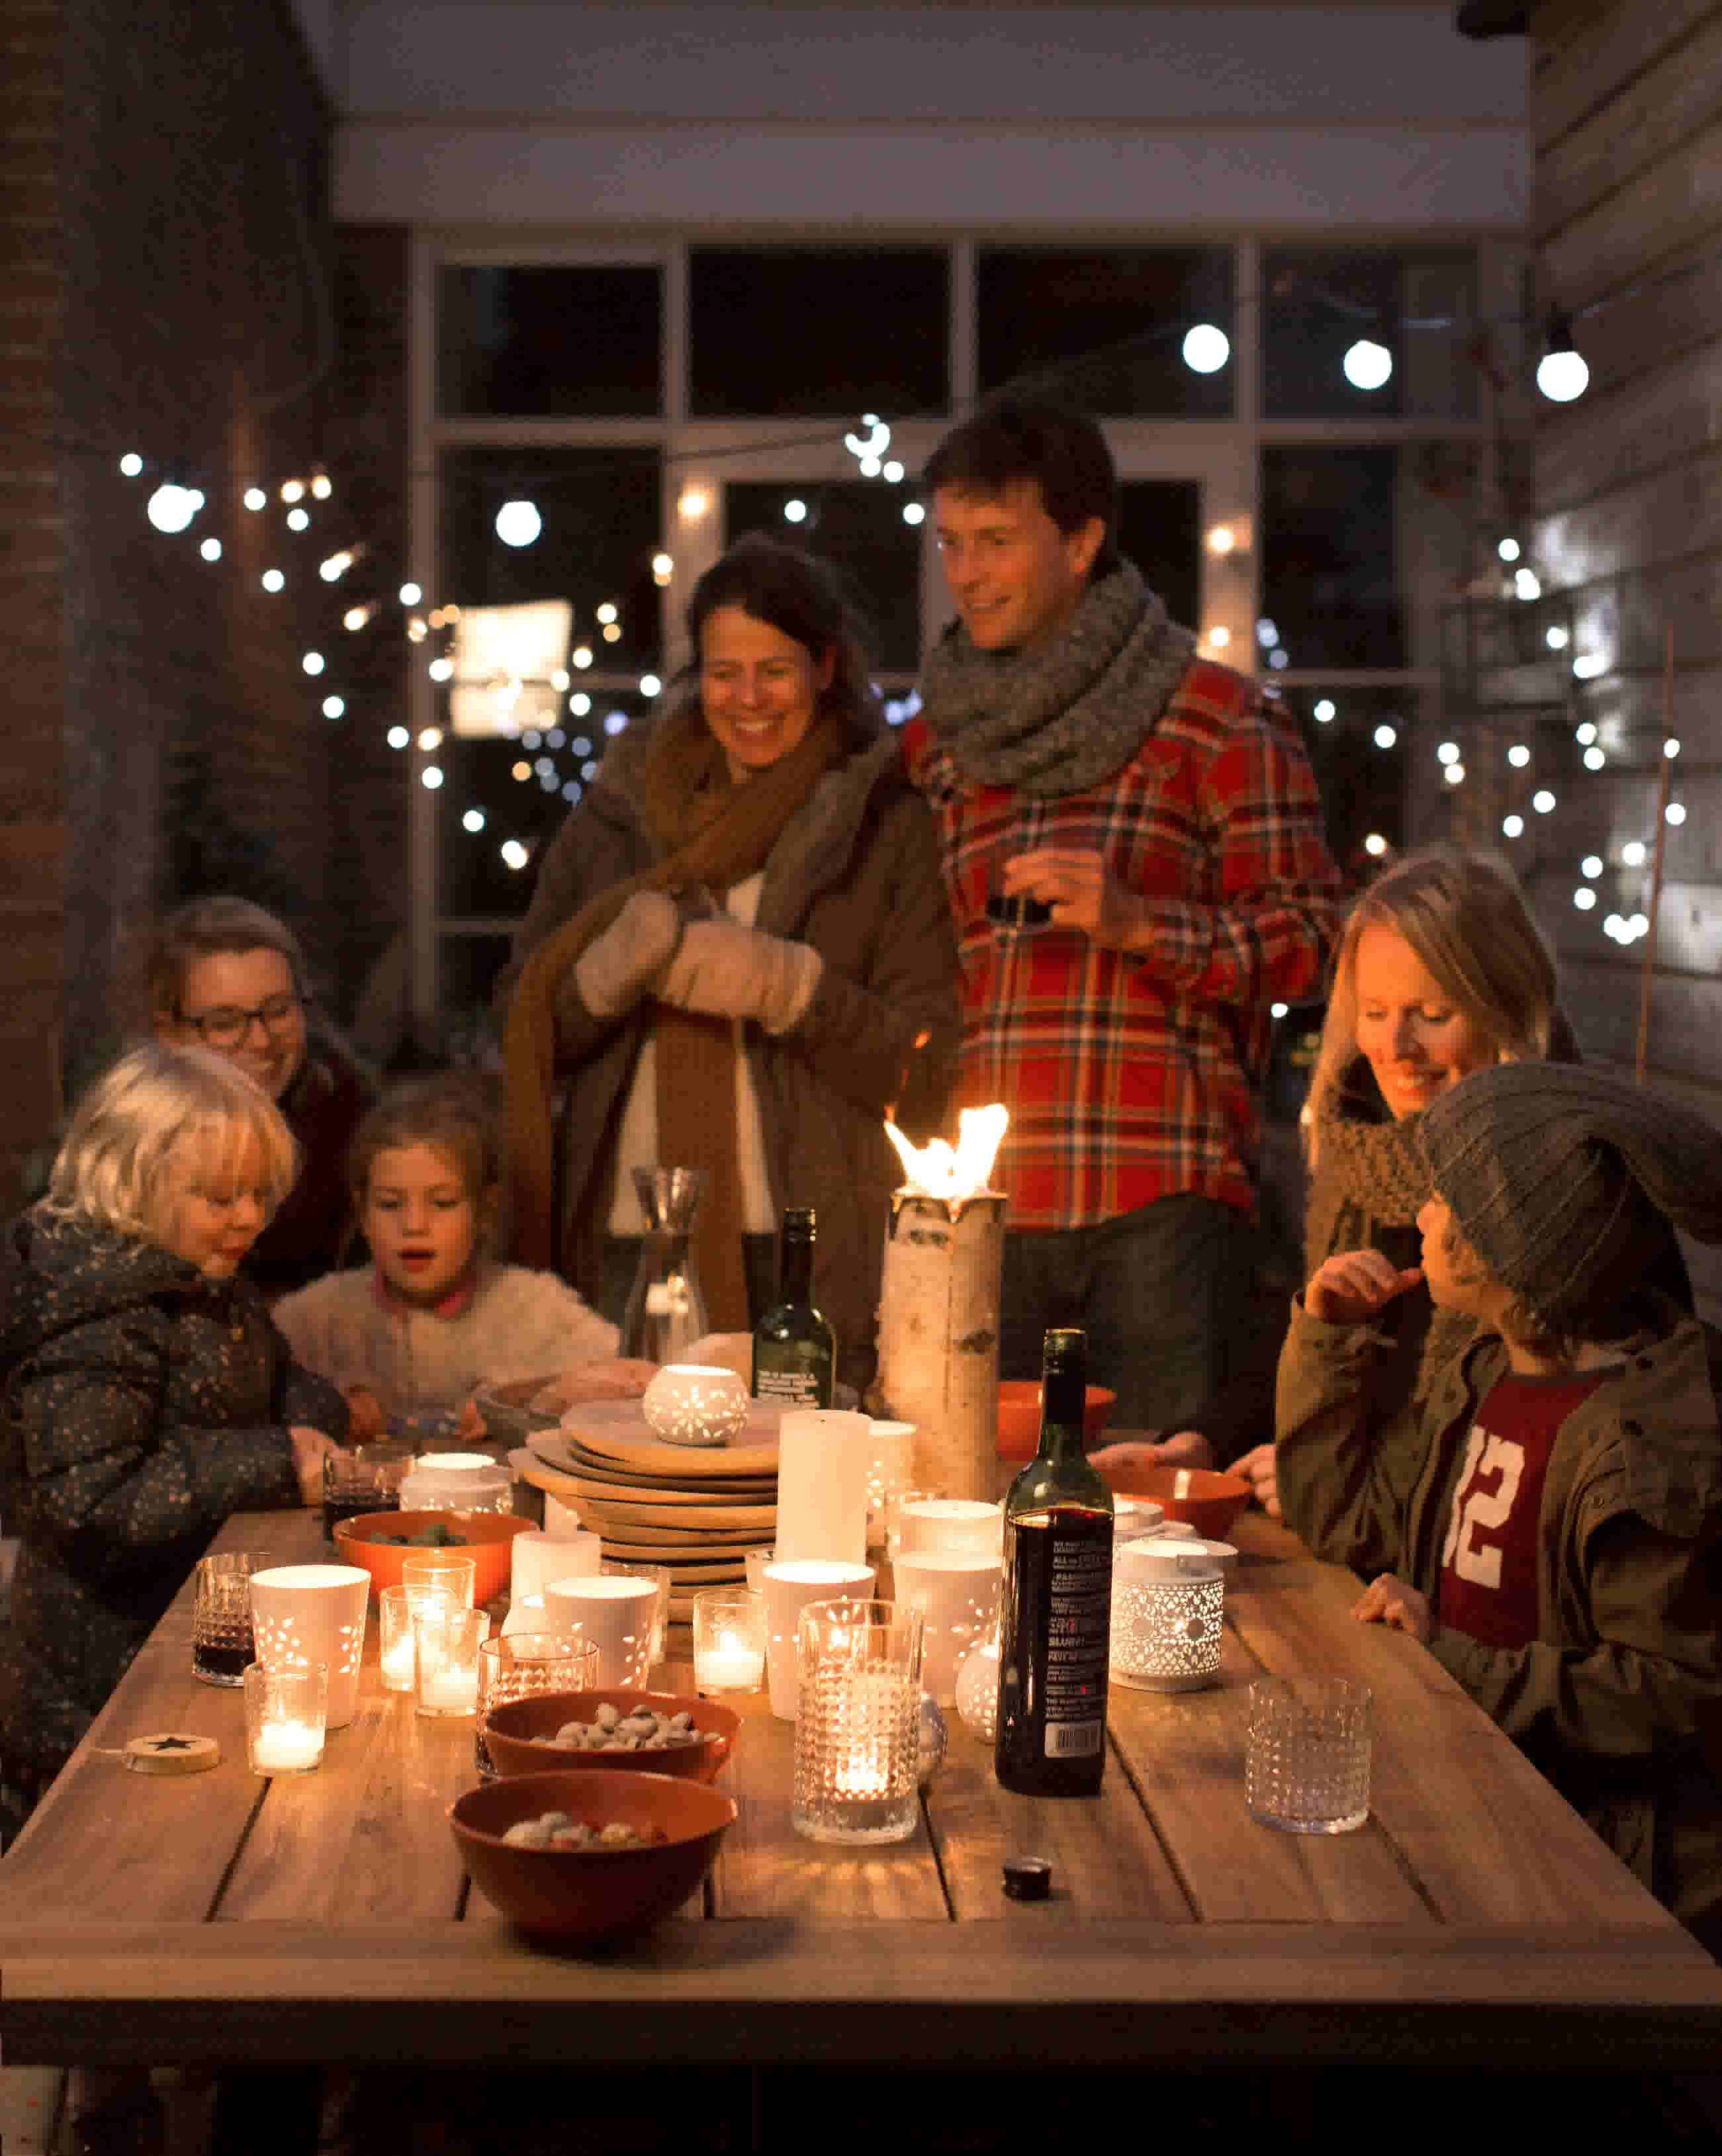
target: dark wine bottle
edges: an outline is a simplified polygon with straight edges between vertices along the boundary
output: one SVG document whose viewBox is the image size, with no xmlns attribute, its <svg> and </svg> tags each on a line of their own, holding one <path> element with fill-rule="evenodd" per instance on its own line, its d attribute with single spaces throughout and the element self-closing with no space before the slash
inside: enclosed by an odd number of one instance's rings
<svg viewBox="0 0 1722 2156">
<path fill-rule="evenodd" d="M 1087 1336 L 1080 1330 L 1058 1328 L 1045 1334 L 1041 1432 L 1037 1455 L 1016 1475 L 1005 1500 L 995 1773 L 1003 1789 L 1041 1797 L 1097 1794 L 1104 1769 L 1113 1548 L 1113 1503 L 1110 1491 L 1082 1452 Z"/>
<path fill-rule="evenodd" d="M 810 1208 L 786 1208 L 782 1216 L 778 1301 L 763 1316 L 753 1333 L 752 1391 L 755 1397 L 794 1407 L 830 1408 L 832 1399 L 835 1353 L 834 1330 L 812 1302 L 812 1265 L 816 1229 L 815 1210 Z"/>
</svg>

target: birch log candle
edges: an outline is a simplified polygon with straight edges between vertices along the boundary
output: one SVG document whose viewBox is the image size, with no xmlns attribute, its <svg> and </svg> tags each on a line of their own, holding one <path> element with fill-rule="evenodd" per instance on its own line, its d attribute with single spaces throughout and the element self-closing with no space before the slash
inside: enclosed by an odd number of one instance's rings
<svg viewBox="0 0 1722 2156">
<path fill-rule="evenodd" d="M 1005 1199 L 985 1185 L 1007 1118 L 1002 1106 L 963 1112 L 959 1144 L 954 1151 L 940 1141 L 916 1150 L 887 1125 L 910 1178 L 894 1195 L 881 1282 L 878 1388 L 890 1416 L 915 1424 L 912 1481 L 960 1497 L 993 1500 L 997 1472 L 998 1348 Z"/>
</svg>

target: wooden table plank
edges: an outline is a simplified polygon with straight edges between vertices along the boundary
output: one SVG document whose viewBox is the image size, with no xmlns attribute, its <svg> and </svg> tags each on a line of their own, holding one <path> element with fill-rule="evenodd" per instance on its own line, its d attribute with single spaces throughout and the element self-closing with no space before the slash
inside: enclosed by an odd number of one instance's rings
<svg viewBox="0 0 1722 2156">
<path fill-rule="evenodd" d="M 1604 2064 L 1619 2071 L 1711 2069 L 1722 2020 L 1722 1973 L 1677 1926 L 1652 1935 L 1592 1928 L 1105 1924 L 1072 1928 L 1050 1917 L 1044 1927 L 990 1926 L 982 1953 L 963 1927 L 918 1923 L 856 1924 L 840 1934 L 779 1921 L 666 1926 L 631 1946 L 589 1957 L 532 1952 L 457 1925 L 432 1939 L 423 1929 L 337 1932 L 285 1925 L 0 1928 L 8 2062 L 80 2057 L 96 2062 L 415 2059 L 449 2065 L 541 2061 L 655 2067 L 668 2056 L 686 2063 L 1020 2066 L 1025 2060 L 1201 2066 L 1435 2063 L 1449 2069 Z"/>
<path fill-rule="evenodd" d="M 1242 1575 L 1252 1584 L 1228 1598 L 1229 1622 L 1271 1674 L 1343 1671 L 1362 1676 L 1375 1690 L 1373 1788 L 1370 1829 L 1382 1829 L 1431 1906 L 1447 1922 L 1559 1922 L 1582 1915 L 1610 1924 L 1657 1928 L 1667 1914 L 1421 1645 L 1384 1626 L 1360 1625 L 1349 1614 L 1360 1584 L 1344 1568 L 1313 1564 L 1288 1532 L 1258 1517 L 1239 1527 L 1263 1561 Z M 1272 1575 L 1301 1582 L 1293 1591 L 1253 1590 L 1255 1579 Z"/>
</svg>

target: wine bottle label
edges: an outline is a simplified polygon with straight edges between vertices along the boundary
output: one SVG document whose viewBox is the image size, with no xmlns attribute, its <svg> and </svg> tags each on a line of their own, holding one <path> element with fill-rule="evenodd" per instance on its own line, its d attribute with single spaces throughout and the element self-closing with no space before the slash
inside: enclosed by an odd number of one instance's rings
<svg viewBox="0 0 1722 2156">
<path fill-rule="evenodd" d="M 755 1397 L 780 1402 L 790 1406 L 815 1407 L 821 1405 L 820 1373 L 815 1369 L 790 1367 L 768 1367 L 762 1363 L 756 1373 Z"/>
<path fill-rule="evenodd" d="M 1064 1536 L 1055 1529 L 1051 1538 L 1051 1573 L 1048 1599 L 1048 1643 L 1045 1686 L 1044 1753 L 1047 1758 L 1090 1756 L 1103 1748 L 1109 1640 L 1113 1552 L 1109 1536 L 1103 1542 L 1088 1534 Z"/>
</svg>

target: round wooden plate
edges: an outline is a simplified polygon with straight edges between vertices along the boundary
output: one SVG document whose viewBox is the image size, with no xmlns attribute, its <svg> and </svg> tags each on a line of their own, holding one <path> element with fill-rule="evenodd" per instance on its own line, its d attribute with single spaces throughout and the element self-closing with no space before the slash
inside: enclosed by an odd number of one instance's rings
<svg viewBox="0 0 1722 2156">
<path fill-rule="evenodd" d="M 723 1446 L 693 1447 L 666 1444 L 650 1430 L 637 1402 L 595 1402 L 566 1410 L 560 1430 L 583 1450 L 610 1460 L 630 1471 L 712 1478 L 774 1473 L 779 1465 L 778 1424 L 783 1410 L 766 1403 L 751 1402 L 749 1419 L 737 1440 Z"/>
<path fill-rule="evenodd" d="M 667 1490 L 714 1495 L 749 1496 L 774 1494 L 777 1479 L 774 1473 L 717 1479 L 692 1474 L 668 1476 L 625 1471 L 603 1455 L 586 1454 L 581 1448 L 558 1435 L 535 1448 L 537 1456 L 566 1473 L 615 1487 L 619 1496 L 631 1489 L 650 1493 Z"/>
<path fill-rule="evenodd" d="M 578 1492 L 581 1513 L 599 1526 L 612 1521 L 622 1525 L 710 1529 L 760 1528 L 774 1531 L 778 1511 L 774 1505 L 703 1505 L 690 1509 L 604 1501 Z"/>
</svg>

